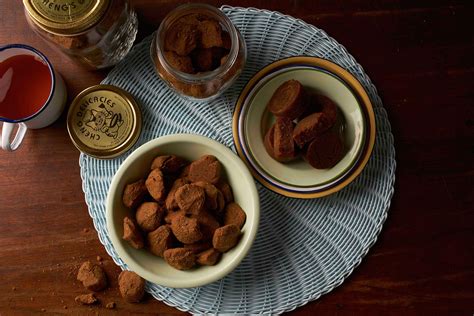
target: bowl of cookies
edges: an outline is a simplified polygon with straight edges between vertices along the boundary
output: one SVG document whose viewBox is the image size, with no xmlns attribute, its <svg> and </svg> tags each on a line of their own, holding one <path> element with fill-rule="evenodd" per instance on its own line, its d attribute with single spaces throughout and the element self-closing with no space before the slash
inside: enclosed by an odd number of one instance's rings
<svg viewBox="0 0 474 316">
<path fill-rule="evenodd" d="M 273 63 L 260 70 L 247 84 L 242 91 L 235 108 L 233 120 L 233 132 L 235 145 L 239 154 L 259 182 L 270 190 L 289 197 L 308 199 L 322 197 L 336 192 L 344 188 L 361 173 L 368 161 L 374 145 L 376 132 L 374 112 L 369 97 L 361 84 L 348 72 L 338 65 L 327 60 L 314 57 L 291 57 Z"/>
<path fill-rule="evenodd" d="M 243 162 L 229 149 L 216 141 L 202 136 L 186 134 L 176 134 L 160 137 L 141 146 L 126 158 L 112 179 L 106 202 L 106 217 L 108 233 L 115 250 L 122 261 L 132 270 L 148 281 L 164 286 L 178 288 L 187 288 L 201 286 L 217 281 L 235 269 L 250 250 L 256 235 L 259 223 L 259 196 L 252 176 Z"/>
</svg>

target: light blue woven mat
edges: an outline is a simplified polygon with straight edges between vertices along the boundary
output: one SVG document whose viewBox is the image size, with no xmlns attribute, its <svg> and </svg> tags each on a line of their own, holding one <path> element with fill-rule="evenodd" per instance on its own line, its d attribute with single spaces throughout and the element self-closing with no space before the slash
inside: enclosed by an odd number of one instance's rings
<svg viewBox="0 0 474 316">
<path fill-rule="evenodd" d="M 150 140 L 163 135 L 186 132 L 208 136 L 234 149 L 231 124 L 234 105 L 240 91 L 253 74 L 267 64 L 282 58 L 297 55 L 317 56 L 334 61 L 352 73 L 366 89 L 374 106 L 377 128 L 376 142 L 372 157 L 362 174 L 350 185 L 338 193 L 317 200 L 299 200 L 282 197 L 258 185 L 261 202 L 261 225 L 252 250 L 235 271 L 223 279 L 204 287 L 189 289 L 172 289 L 149 283 L 146 288 L 155 298 L 181 310 L 197 314 L 232 313 L 247 314 L 264 313 L 275 314 L 291 310 L 319 297 L 341 284 L 360 262 L 375 241 L 385 221 L 393 192 L 395 165 L 395 150 L 387 115 L 375 88 L 362 68 L 346 50 L 323 31 L 294 18 L 276 12 L 254 9 L 225 6 L 221 8 L 239 29 L 246 40 L 248 51 L 248 61 L 244 72 L 234 86 L 218 99 L 207 104 L 189 102 L 179 98 L 156 77 L 149 55 L 150 38 L 135 46 L 126 59 L 114 68 L 103 82 L 121 87 L 133 94 L 141 105 L 144 122 L 141 137 L 132 150 Z M 100 240 L 114 260 L 122 269 L 127 267 L 118 257 L 107 235 L 105 216 L 105 201 L 111 178 L 129 153 L 113 160 L 99 160 L 80 154 L 81 175 L 87 204 Z"/>
</svg>

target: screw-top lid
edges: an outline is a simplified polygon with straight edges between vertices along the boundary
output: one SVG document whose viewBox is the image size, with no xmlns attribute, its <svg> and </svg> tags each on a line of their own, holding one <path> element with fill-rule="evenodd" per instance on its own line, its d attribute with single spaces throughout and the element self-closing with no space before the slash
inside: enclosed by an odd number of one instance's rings
<svg viewBox="0 0 474 316">
<path fill-rule="evenodd" d="M 24 5 L 28 14 L 32 18 L 33 22 L 43 29 L 49 32 L 61 35 L 71 35 L 80 33 L 90 28 L 98 22 L 103 16 L 109 6 L 110 0 L 23 0 Z"/>
<path fill-rule="evenodd" d="M 97 85 L 86 89 L 79 94 L 73 101 L 68 111 L 67 126 L 69 134 L 75 146 L 82 152 L 93 157 L 100 158 L 113 158 L 125 152 L 132 147 L 137 140 L 140 134 L 142 125 L 141 113 L 138 105 L 130 94 L 123 90 L 117 87 L 109 85 Z"/>
</svg>

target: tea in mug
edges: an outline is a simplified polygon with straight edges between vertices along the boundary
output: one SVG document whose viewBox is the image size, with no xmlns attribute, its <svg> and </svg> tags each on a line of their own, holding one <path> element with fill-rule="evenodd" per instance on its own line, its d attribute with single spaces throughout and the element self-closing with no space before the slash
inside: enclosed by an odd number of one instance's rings
<svg viewBox="0 0 474 316">
<path fill-rule="evenodd" d="M 32 55 L 16 55 L 9 58 L 0 63 L 0 117 L 12 120 L 18 120 L 29 117 L 37 113 L 48 100 L 51 93 L 52 81 L 51 73 L 47 64 L 43 61 Z"/>
</svg>

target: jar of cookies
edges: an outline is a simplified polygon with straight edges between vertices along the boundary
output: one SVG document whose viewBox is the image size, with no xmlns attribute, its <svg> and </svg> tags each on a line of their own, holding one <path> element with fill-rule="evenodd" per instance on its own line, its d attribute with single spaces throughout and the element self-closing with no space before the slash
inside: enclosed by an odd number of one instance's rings
<svg viewBox="0 0 474 316">
<path fill-rule="evenodd" d="M 42 37 L 47 41 L 57 47 L 63 52 L 74 59 L 94 69 L 106 68 L 117 63 L 128 53 L 132 46 L 137 32 L 138 24 L 136 15 L 127 0 L 23 0 L 26 17 L 30 26 Z"/>
<path fill-rule="evenodd" d="M 246 47 L 243 37 L 227 16 L 215 7 L 203 4 L 187 4 L 177 8 L 166 16 L 154 36 L 151 47 L 151 56 L 154 62 L 157 73 L 166 83 L 180 95 L 188 99 L 199 101 L 208 101 L 215 98 L 232 85 L 244 68 L 246 57 Z"/>
</svg>

